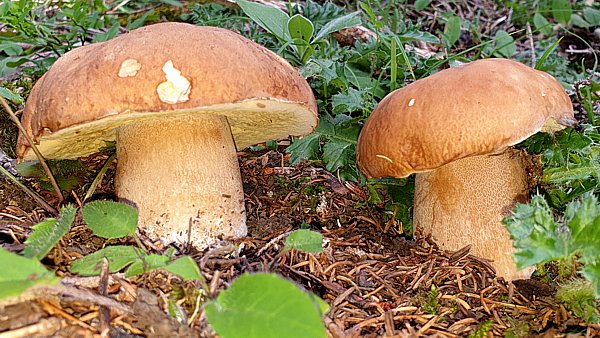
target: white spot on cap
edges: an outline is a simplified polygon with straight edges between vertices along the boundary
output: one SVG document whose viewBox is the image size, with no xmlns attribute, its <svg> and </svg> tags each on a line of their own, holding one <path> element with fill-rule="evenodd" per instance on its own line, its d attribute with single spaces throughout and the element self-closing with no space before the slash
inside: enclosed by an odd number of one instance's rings
<svg viewBox="0 0 600 338">
<path fill-rule="evenodd" d="M 181 72 L 174 67 L 172 61 L 170 60 L 165 63 L 162 69 L 165 74 L 167 81 L 160 84 L 157 88 L 157 92 L 161 101 L 171 104 L 175 104 L 181 102 L 185 102 L 189 100 L 189 95 L 191 88 L 191 84 L 187 78 L 181 75 Z"/>
<path fill-rule="evenodd" d="M 415 98 L 413 98 L 409 101 L 408 106 L 411 107 L 413 106 L 415 102 Z"/>
<path fill-rule="evenodd" d="M 140 69 L 141 69 L 141 65 L 137 60 L 133 59 L 127 59 L 122 62 L 118 75 L 118 76 L 122 78 L 135 76 Z"/>
<path fill-rule="evenodd" d="M 546 95 L 546 93 L 542 92 L 541 95 L 543 97 L 547 96 Z"/>
<path fill-rule="evenodd" d="M 388 161 L 388 162 L 393 163 L 393 162 L 389 157 L 382 155 L 376 154 L 375 156 L 379 158 L 381 158 Z"/>
</svg>

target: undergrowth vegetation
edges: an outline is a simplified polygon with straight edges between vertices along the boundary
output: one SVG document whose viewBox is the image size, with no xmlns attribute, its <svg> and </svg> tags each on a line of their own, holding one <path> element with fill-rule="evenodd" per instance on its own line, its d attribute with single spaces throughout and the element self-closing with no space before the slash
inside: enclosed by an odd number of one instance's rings
<svg viewBox="0 0 600 338">
<path fill-rule="evenodd" d="M 585 320 L 598 321 L 598 315 L 594 310 L 600 295 L 600 175 L 600 89 L 597 52 L 600 28 L 600 4 L 588 1 L 549 0 L 533 1 L 497 1 L 507 15 L 494 22 L 480 20 L 477 15 L 465 19 L 460 3 L 440 5 L 433 1 L 358 1 L 343 7 L 327 2 L 282 2 L 280 8 L 239 0 L 238 7 L 215 4 L 189 4 L 175 0 L 118 2 L 81 0 L 45 3 L 19 0 L 0 4 L 0 79 L 0 94 L 15 108 L 22 107 L 33 82 L 47 70 L 55 60 L 69 50 L 85 44 L 108 40 L 122 33 L 150 23 L 168 20 L 223 27 L 234 30 L 278 53 L 296 67 L 309 82 L 318 101 L 320 121 L 314 133 L 293 141 L 287 149 L 291 166 L 307 160 L 316 166 L 322 166 L 342 180 L 355 181 L 367 187 L 370 203 L 387 209 L 386 217 L 395 218 L 410 233 L 414 179 L 366 179 L 356 165 L 356 145 L 361 128 L 371 112 L 385 95 L 414 81 L 461 62 L 491 57 L 511 58 L 548 72 L 559 79 L 572 98 L 581 130 L 567 129 L 554 135 L 538 134 L 518 146 L 539 157 L 543 170 L 530 204 L 518 205 L 505 222 L 518 248 L 515 257 L 519 266 L 539 264 L 538 270 L 543 272 L 543 264 L 553 261 L 574 266 L 567 275 L 543 276 L 548 282 L 568 285 L 556 296 Z M 0 261 L 22 265 L 24 270 L 15 272 L 13 281 L 0 278 L 0 285 L 15 285 L 0 288 L 0 297 L 22 291 L 34 283 L 49 284 L 57 281 L 56 276 L 46 271 L 39 262 L 69 229 L 77 211 L 75 207 L 63 207 L 60 220 L 50 219 L 37 225 L 22 257 L 0 250 Z M 164 255 L 147 254 L 129 246 L 114 257 L 109 246 L 74 263 L 70 271 L 85 275 L 98 274 L 104 256 L 110 261 L 111 272 L 127 267 L 126 276 L 161 268 L 191 278 L 202 279 L 191 259 L 172 260 L 172 253 Z M 231 286 L 231 295 L 225 293 L 207 307 L 207 314 L 219 334 L 236 336 L 229 331 L 228 316 L 244 310 L 229 306 L 240 288 L 254 288 L 256 283 L 271 283 L 277 290 L 280 280 L 253 282 L 245 276 Z M 327 309 L 322 301 L 289 285 L 282 285 L 301 298 L 302 305 L 315 310 L 309 326 L 313 328 Z M 290 235 L 288 249 L 321 250 L 321 239 L 310 233 Z M 2 120 L 2 149 L 13 158 L 16 127 Z M 85 221 L 94 232 L 94 224 L 100 222 L 98 229 L 107 229 L 103 211 L 92 215 L 94 204 L 87 204 L 82 210 Z M 85 182 L 71 179 L 72 171 L 64 169 L 68 174 L 57 173 L 61 189 L 87 189 Z M 135 235 L 135 221 L 124 227 L 118 222 L 109 226 L 109 238 Z M 39 170 L 32 167 L 21 167 L 21 175 L 37 177 L 42 188 L 51 189 Z M 429 311 L 437 312 L 437 290 L 433 287 L 427 302 Z M 81 162 L 76 161 L 61 166 L 82 171 Z M 486 336 L 489 324 L 484 323 L 474 336 Z M 363 30 L 346 31 L 346 41 L 338 30 L 358 26 Z M 315 336 L 324 335 L 321 326 Z M 581 276 L 589 282 L 581 284 Z"/>
</svg>

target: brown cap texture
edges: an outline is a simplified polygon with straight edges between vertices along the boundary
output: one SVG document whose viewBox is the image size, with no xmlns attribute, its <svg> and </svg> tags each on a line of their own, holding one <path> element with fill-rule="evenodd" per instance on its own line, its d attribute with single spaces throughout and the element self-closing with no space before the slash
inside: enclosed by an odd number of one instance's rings
<svg viewBox="0 0 600 338">
<path fill-rule="evenodd" d="M 63 55 L 35 85 L 24 109 L 22 123 L 47 158 L 73 158 L 93 153 L 109 141 L 114 141 L 118 126 L 146 118 L 159 119 L 178 114 L 213 114 L 226 116 L 238 149 L 269 140 L 310 133 L 317 124 L 317 107 L 311 88 L 299 72 L 274 53 L 234 32 L 214 27 L 204 27 L 181 23 L 161 23 L 137 29 L 108 41 L 79 47 Z M 34 158 L 25 139 L 20 135 L 17 148 L 19 158 Z"/>
<path fill-rule="evenodd" d="M 572 104 L 567 94 L 559 82 L 547 73 L 535 70 L 518 62 L 505 59 L 486 59 L 472 62 L 442 71 L 417 81 L 386 96 L 372 113 L 361 132 L 357 148 L 358 165 L 368 177 L 405 177 L 413 173 L 432 170 L 450 162 L 470 156 L 498 153 L 540 131 L 555 131 L 574 123 Z"/>
</svg>

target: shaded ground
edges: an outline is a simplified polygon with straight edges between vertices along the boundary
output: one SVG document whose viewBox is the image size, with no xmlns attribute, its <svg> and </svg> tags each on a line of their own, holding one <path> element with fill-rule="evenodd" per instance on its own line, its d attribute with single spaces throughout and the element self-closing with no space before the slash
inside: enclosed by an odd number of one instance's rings
<svg viewBox="0 0 600 338">
<path fill-rule="evenodd" d="M 190 252 L 200 266 L 206 280 L 207 295 L 198 294 L 203 284 L 183 283 L 175 276 L 162 272 L 154 272 L 126 280 L 119 273 L 108 277 L 107 298 L 98 292 L 99 277 L 71 277 L 66 268 L 71 261 L 106 245 L 118 244 L 93 236 L 83 225 L 77 225 L 43 261 L 64 277 L 62 288 L 41 290 L 25 296 L 23 301 L 0 309 L 0 331 L 13 337 L 89 337 L 101 334 L 103 329 L 118 337 L 150 336 L 155 337 L 213 337 L 201 309 L 197 308 L 208 297 L 214 297 L 241 273 L 267 270 L 286 276 L 325 299 L 332 306 L 324 321 L 332 337 L 427 336 L 455 337 L 473 334 L 484 326 L 494 337 L 512 333 L 516 336 L 563 336 L 568 332 L 584 332 L 589 337 L 600 335 L 600 326 L 581 322 L 553 300 L 550 285 L 534 281 L 523 281 L 514 287 L 497 278 L 487 261 L 468 255 L 468 248 L 455 253 L 442 252 L 426 241 L 414 242 L 399 235 L 400 225 L 383 219 L 384 210 L 364 204 L 365 191 L 351 183 L 341 184 L 332 174 L 309 165 L 294 167 L 283 166 L 285 154 L 269 150 L 259 155 L 242 154 L 241 160 L 248 213 L 249 236 L 231 245 L 207 252 Z M 32 226 L 40 217 L 39 212 L 16 214 L 11 208 L 0 215 L 1 245 L 19 251 Z M 301 253 L 293 251 L 281 255 L 285 234 L 300 227 L 303 222 L 325 235 L 325 251 L 319 254 Z M 165 314 L 167 298 L 177 294 L 177 303 L 191 314 L 198 310 L 189 329 Z M 111 309 L 109 317 L 101 315 L 103 306 Z"/>
</svg>

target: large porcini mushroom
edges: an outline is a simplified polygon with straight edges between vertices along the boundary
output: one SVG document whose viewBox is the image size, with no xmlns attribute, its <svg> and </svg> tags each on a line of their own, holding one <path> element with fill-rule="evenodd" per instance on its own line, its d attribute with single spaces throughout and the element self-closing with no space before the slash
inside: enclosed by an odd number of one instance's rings
<svg viewBox="0 0 600 338">
<path fill-rule="evenodd" d="M 383 99 L 369 118 L 361 132 L 357 149 L 359 166 L 368 177 L 406 177 L 415 172 L 414 223 L 416 231 L 424 235 L 430 234 L 442 249 L 456 250 L 471 244 L 471 252 L 479 256 L 492 259 L 498 275 L 510 280 L 528 277 L 532 269 L 517 270 L 511 255 L 513 249 L 509 234 L 501 222 L 516 202 L 525 202 L 529 195 L 524 153 L 509 148 L 541 130 L 549 132 L 576 125 L 571 101 L 559 82 L 547 73 L 535 70 L 517 62 L 504 59 L 486 59 L 472 62 L 442 71 L 393 92 Z"/>
<path fill-rule="evenodd" d="M 57 60 L 50 70 L 34 86 L 23 113 L 22 122 L 44 156 L 51 159 L 71 159 L 95 153 L 109 141 L 116 141 L 118 162 L 116 177 L 116 192 L 119 198 L 135 203 L 139 210 L 139 224 L 150 236 L 166 242 L 190 243 L 203 249 L 223 239 L 240 237 L 246 234 L 244 198 L 236 151 L 261 142 L 310 133 L 317 125 L 317 107 L 311 88 L 300 74 L 284 60 L 269 50 L 233 32 L 224 29 L 179 23 L 163 23 L 140 28 L 111 40 L 74 49 Z M 22 134 L 17 142 L 19 159 L 36 159 Z"/>
</svg>

